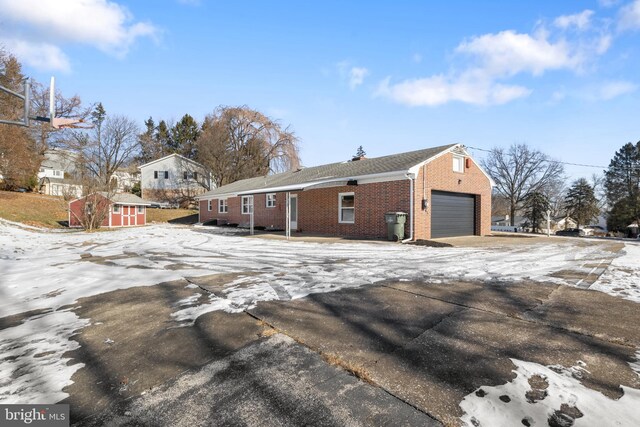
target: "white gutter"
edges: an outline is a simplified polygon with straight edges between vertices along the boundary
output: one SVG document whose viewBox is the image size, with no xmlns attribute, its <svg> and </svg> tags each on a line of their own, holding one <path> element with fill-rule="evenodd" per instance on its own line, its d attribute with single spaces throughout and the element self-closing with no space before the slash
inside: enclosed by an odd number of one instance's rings
<svg viewBox="0 0 640 427">
<path fill-rule="evenodd" d="M 394 171 L 382 173 L 347 177 L 331 178 L 318 181 L 308 182 L 301 184 L 297 184 L 248 190 L 239 191 L 230 193 L 225 193 L 213 195 L 208 195 L 204 194 L 194 198 L 197 200 L 214 199 L 224 197 L 235 197 L 245 195 L 268 193 L 275 192 L 300 191 L 304 191 L 306 188 L 318 185 L 340 182 L 345 182 L 351 180 L 356 180 L 389 177 L 397 176 L 401 178 L 404 173 L 406 177 L 406 171 Z"/>
<path fill-rule="evenodd" d="M 410 225 L 409 223 L 410 228 L 409 237 L 406 239 L 402 240 L 402 243 L 406 243 L 413 240 L 414 230 L 414 186 L 415 174 L 406 174 L 405 176 L 410 182 L 410 212 L 409 216 L 410 220 Z"/>
</svg>

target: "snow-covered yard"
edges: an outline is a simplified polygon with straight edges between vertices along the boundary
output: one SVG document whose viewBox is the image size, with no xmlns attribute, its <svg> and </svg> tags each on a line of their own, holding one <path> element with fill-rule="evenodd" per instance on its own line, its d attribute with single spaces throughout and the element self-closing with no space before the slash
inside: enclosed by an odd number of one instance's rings
<svg viewBox="0 0 640 427">
<path fill-rule="evenodd" d="M 0 222 L 0 318 L 36 310 L 44 310 L 28 317 L 21 323 L 0 330 L 0 403 L 57 402 L 67 396 L 62 390 L 82 364 L 67 365 L 62 355 L 79 345 L 69 337 L 90 323 L 92 319 L 81 319 L 66 307 L 83 297 L 134 286 L 150 286 L 167 281 L 223 273 L 245 274 L 226 284 L 222 293 L 209 294 L 192 284 L 193 294 L 174 310 L 175 324 L 188 325 L 204 313 L 215 310 L 237 312 L 252 307 L 259 301 L 295 299 L 311 294 L 365 286 L 385 280 L 440 282 L 460 280 L 511 282 L 524 279 L 570 285 L 577 283 L 556 273 L 567 270 L 588 272 L 613 255 L 600 244 L 580 244 L 563 239 L 554 239 L 544 244 L 475 248 L 436 248 L 379 243 L 311 243 L 247 238 L 213 229 L 161 225 L 87 234 L 77 233 L 43 232 Z M 602 277 L 591 288 L 640 302 L 640 245 L 627 244 Z M 514 361 L 520 370 L 528 372 L 534 367 Z M 546 373 L 552 384 L 560 384 L 562 378 Z M 467 407 L 485 411 L 477 404 L 467 402 Z"/>
</svg>

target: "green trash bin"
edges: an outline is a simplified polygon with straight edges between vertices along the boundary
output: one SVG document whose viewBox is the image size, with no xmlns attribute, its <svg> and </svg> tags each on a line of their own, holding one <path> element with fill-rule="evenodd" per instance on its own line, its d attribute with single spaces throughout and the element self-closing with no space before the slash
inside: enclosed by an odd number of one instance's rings
<svg viewBox="0 0 640 427">
<path fill-rule="evenodd" d="M 401 212 L 386 212 L 385 215 L 385 221 L 387 224 L 387 237 L 389 241 L 398 241 L 404 239 L 404 228 L 406 221 L 407 213 Z"/>
</svg>

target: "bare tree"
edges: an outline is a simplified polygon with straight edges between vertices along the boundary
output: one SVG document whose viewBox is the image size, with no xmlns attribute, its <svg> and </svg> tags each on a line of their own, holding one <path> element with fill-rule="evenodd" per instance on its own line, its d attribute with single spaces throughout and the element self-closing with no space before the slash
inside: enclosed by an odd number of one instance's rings
<svg viewBox="0 0 640 427">
<path fill-rule="evenodd" d="M 536 192 L 544 193 L 546 188 L 563 180 L 564 168 L 562 164 L 552 160 L 545 154 L 524 144 L 513 144 L 506 151 L 502 148 L 494 148 L 482 163 L 484 167 L 496 183 L 495 189 L 499 195 L 503 196 L 509 201 L 510 222 L 513 226 L 516 213 L 522 206 L 523 201 L 529 193 Z"/>
<path fill-rule="evenodd" d="M 92 115 L 95 127 L 89 132 L 74 132 L 73 148 L 80 153 L 79 160 L 81 164 L 79 169 L 85 168 L 100 182 L 104 185 L 104 190 L 108 189 L 113 175 L 116 170 L 127 163 L 138 152 L 138 136 L 139 130 L 136 122 L 127 117 L 118 115 L 107 116 L 100 103 Z"/>
<path fill-rule="evenodd" d="M 198 160 L 213 173 L 216 185 L 220 186 L 237 180 L 295 169 L 300 165 L 298 139 L 293 132 L 259 112 L 242 105 L 242 107 L 220 107 L 205 118 L 202 132 L 197 141 Z"/>
<path fill-rule="evenodd" d="M 54 129 L 49 122 L 32 121 L 30 128 L 32 136 L 36 143 L 36 148 L 39 155 L 43 156 L 46 150 L 52 147 L 58 147 L 64 145 L 66 140 L 70 139 L 72 135 L 72 129 Z M 60 91 L 56 91 L 55 96 L 55 105 L 56 117 L 75 118 L 87 119 L 93 107 L 84 107 L 79 96 L 75 95 L 69 98 L 65 98 Z M 36 116 L 49 117 L 49 101 L 50 87 L 46 87 L 39 83 L 34 81 L 32 84 L 31 103 L 31 114 Z"/>
</svg>

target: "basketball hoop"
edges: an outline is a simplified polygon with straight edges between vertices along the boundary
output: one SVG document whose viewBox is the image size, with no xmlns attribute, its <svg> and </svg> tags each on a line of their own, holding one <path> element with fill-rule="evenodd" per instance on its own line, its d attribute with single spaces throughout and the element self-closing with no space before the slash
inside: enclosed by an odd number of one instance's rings
<svg viewBox="0 0 640 427">
<path fill-rule="evenodd" d="M 31 83 L 29 78 L 25 79 L 23 83 L 23 93 L 18 93 L 11 90 L 0 85 L 0 91 L 4 92 L 21 100 L 24 104 L 24 115 L 22 120 L 4 120 L 0 119 L 0 123 L 28 127 L 30 126 L 29 120 L 41 122 L 46 122 L 50 123 L 51 127 L 55 129 L 64 129 L 68 128 L 77 129 L 89 129 L 94 127 L 92 124 L 84 122 L 83 118 L 69 118 L 55 117 L 56 112 L 55 103 L 55 79 L 52 75 L 50 83 L 49 96 L 49 117 L 44 117 L 40 116 L 30 117 L 30 99 Z"/>
<path fill-rule="evenodd" d="M 64 129 L 68 128 L 75 129 L 89 129 L 93 128 L 93 125 L 89 123 L 85 123 L 83 119 L 75 118 L 56 118 L 54 117 L 51 121 L 51 126 L 55 129 Z"/>
</svg>

